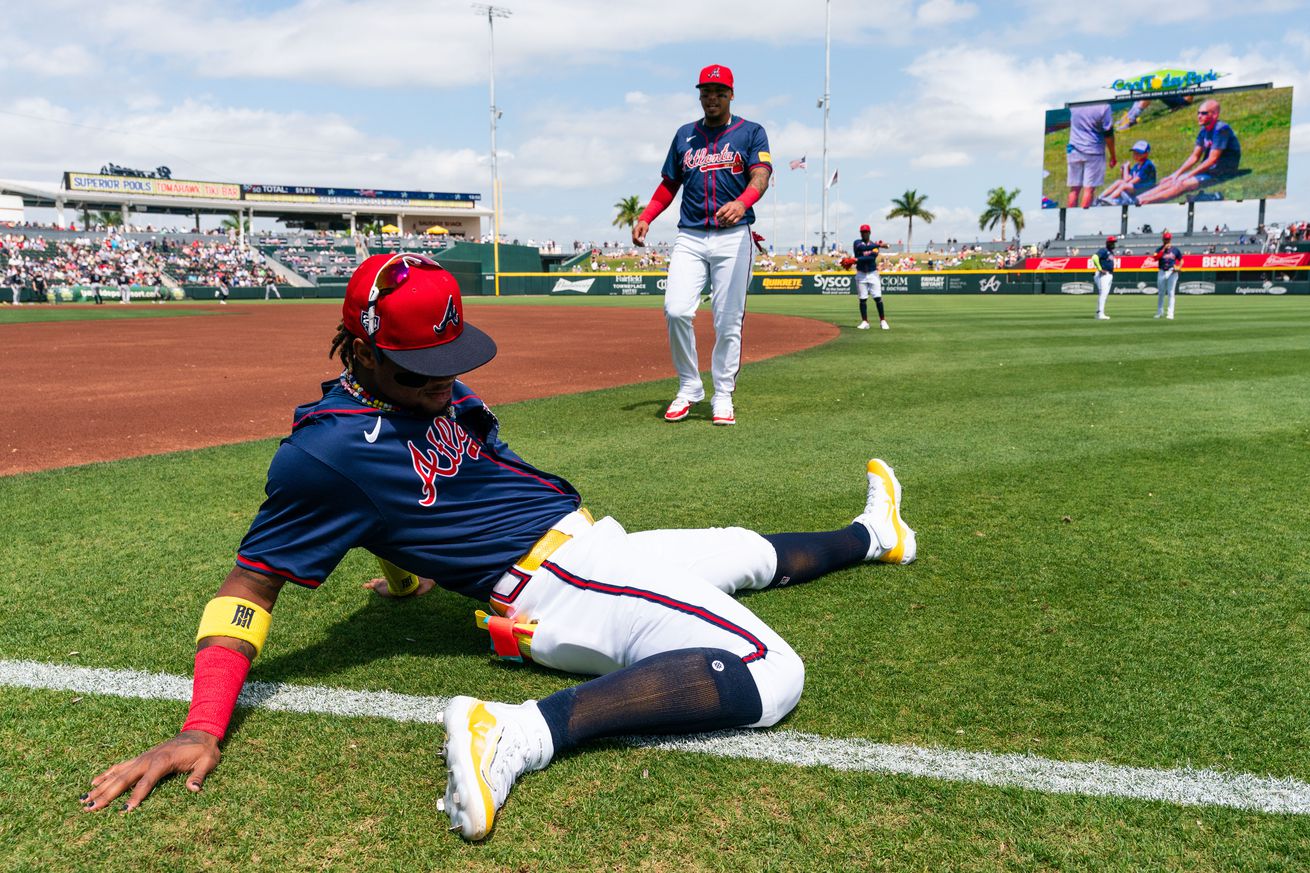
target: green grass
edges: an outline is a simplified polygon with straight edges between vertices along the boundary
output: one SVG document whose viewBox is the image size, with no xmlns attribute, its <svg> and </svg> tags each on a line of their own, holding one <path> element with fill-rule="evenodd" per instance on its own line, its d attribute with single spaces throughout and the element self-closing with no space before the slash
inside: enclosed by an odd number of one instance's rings
<svg viewBox="0 0 1310 873">
<path fill-rule="evenodd" d="M 1130 295 L 1110 300 L 1111 322 L 1093 322 L 1088 299 L 1057 297 L 887 297 L 892 332 L 856 332 L 853 298 L 755 298 L 750 308 L 833 320 L 847 329 L 830 345 L 742 370 L 736 429 L 711 428 L 703 410 L 676 427 L 659 420 L 673 380 L 497 408 L 506 436 L 527 459 L 571 478 L 595 512 L 612 514 L 630 528 L 741 524 L 768 532 L 844 525 L 863 502 L 862 462 L 874 454 L 893 462 L 905 487 L 905 517 L 920 533 L 920 561 L 907 568 L 860 567 L 796 588 L 751 595 L 749 606 L 788 638 L 808 664 L 807 692 L 786 727 L 822 735 L 1154 767 L 1194 766 L 1310 779 L 1310 500 L 1310 309 L 1304 299 L 1181 298 L 1175 323 L 1151 321 L 1154 299 Z M 446 833 L 432 802 L 443 786 L 438 727 L 255 711 L 240 714 L 222 765 L 198 797 L 170 780 L 133 816 L 78 814 L 75 799 L 93 773 L 176 731 L 184 705 L 0 688 L 0 869 L 100 869 L 121 858 L 147 870 L 250 865 L 274 869 L 1301 870 L 1310 854 L 1310 818 L 1082 797 L 717 759 L 609 745 L 563 759 L 517 786 L 489 844 L 474 847 Z M 6 534 L 0 550 L 0 658 L 188 673 L 198 613 L 223 576 L 260 497 L 274 440 L 0 479 Z M 371 602 L 357 584 L 373 572 L 369 556 L 353 553 L 320 591 L 288 590 L 252 678 L 434 695 L 467 692 L 514 700 L 547 694 L 576 680 L 544 670 L 490 663 L 469 602 L 441 593 L 410 603 Z M 473 307 L 534 304 L 658 306 L 658 298 L 606 300 L 474 300 Z"/>
<path fill-rule="evenodd" d="M 1228 201 L 1265 198 L 1285 197 L 1291 124 L 1291 90 L 1283 88 L 1246 91 L 1219 95 L 1221 106 L 1220 120 L 1229 124 L 1238 136 L 1242 154 L 1240 168 L 1251 172 L 1203 189 L 1208 192 L 1218 192 Z M 1206 98 L 1197 95 L 1193 103 L 1174 110 L 1155 101 L 1140 117 L 1139 123 L 1125 131 L 1116 131 L 1116 153 L 1120 163 L 1115 169 L 1107 169 L 1106 180 L 1097 193 L 1120 176 L 1121 166 L 1132 159 L 1130 148 L 1137 140 L 1145 140 L 1152 145 L 1151 157 L 1161 179 L 1178 168 L 1194 149 L 1197 130 L 1196 108 Z M 1069 137 L 1068 128 L 1045 135 L 1043 168 L 1050 174 L 1043 179 L 1043 195 L 1063 205 L 1068 196 L 1065 150 Z M 1115 102 L 1114 118 L 1117 123 L 1130 104 Z M 1181 203 L 1186 198 L 1175 198 L 1171 203 Z"/>
</svg>

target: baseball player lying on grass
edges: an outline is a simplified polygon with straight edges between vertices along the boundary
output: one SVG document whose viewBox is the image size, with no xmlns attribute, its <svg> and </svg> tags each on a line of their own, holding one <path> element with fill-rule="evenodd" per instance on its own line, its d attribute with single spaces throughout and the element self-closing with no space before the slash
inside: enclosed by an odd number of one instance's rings
<svg viewBox="0 0 1310 873">
<path fill-rule="evenodd" d="M 84 810 L 100 810 L 126 792 L 125 811 L 138 807 L 162 777 L 182 772 L 195 792 L 220 760 L 219 745 L 252 662 L 264 644 L 272 610 L 285 581 L 316 589 L 352 547 L 366 548 L 381 559 L 388 575 L 367 584 L 383 596 L 418 596 L 438 585 L 491 605 L 480 617 L 498 654 L 596 678 L 538 700 L 514 705 L 455 696 L 443 714 L 448 782 L 442 804 L 454 829 L 471 841 L 485 838 L 517 777 L 594 738 L 774 725 L 797 705 L 805 679 L 802 661 L 782 638 L 732 597 L 739 591 L 804 582 L 858 562 L 910 563 L 916 557 L 916 536 L 900 518 L 901 486 L 885 462 L 867 462 L 868 502 L 853 524 L 832 532 L 763 535 L 740 528 L 627 532 L 612 518 L 593 519 L 568 481 L 525 463 L 500 437 L 498 420 L 472 390 L 454 377 L 487 363 L 497 353 L 493 339 L 465 322 L 457 282 L 436 263 L 417 254 L 371 256 L 355 271 L 348 285 L 342 323 L 330 349 L 346 366 L 339 379 L 324 383 L 322 398 L 297 409 L 291 433 L 271 461 L 264 502 L 239 548 L 235 564 L 199 622 L 191 709 L 178 735 L 97 775 L 81 799 Z"/>
</svg>

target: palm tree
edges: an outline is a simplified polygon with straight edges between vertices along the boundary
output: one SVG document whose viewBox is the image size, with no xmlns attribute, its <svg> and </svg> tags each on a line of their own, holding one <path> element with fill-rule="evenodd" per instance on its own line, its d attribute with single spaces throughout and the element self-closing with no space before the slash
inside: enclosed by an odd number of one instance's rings
<svg viewBox="0 0 1310 873">
<path fill-rule="evenodd" d="M 238 223 L 236 218 L 232 217 L 225 217 L 222 221 L 220 226 L 225 230 L 234 231 L 238 230 Z M 250 218 L 243 218 L 242 223 L 245 233 L 249 233 L 251 228 Z"/>
<path fill-rule="evenodd" d="M 613 226 L 626 227 L 633 227 L 639 218 L 642 211 L 642 206 L 638 195 L 634 195 L 622 199 L 613 205 L 619 211 L 612 223 Z"/>
<path fill-rule="evenodd" d="M 904 217 L 908 219 L 908 225 L 905 251 L 909 252 L 912 235 L 913 220 L 917 217 L 927 223 L 931 223 L 935 218 L 934 214 L 923 207 L 928 195 L 918 195 L 917 191 L 912 189 L 905 192 L 901 197 L 892 199 L 893 208 L 887 214 L 887 218 L 897 218 Z"/>
<path fill-rule="evenodd" d="M 88 217 L 84 212 L 84 223 L 89 225 L 92 223 L 106 227 L 117 227 L 123 224 L 122 212 L 113 210 L 92 212 Z"/>
<path fill-rule="evenodd" d="M 1017 188 L 1007 192 L 1002 186 L 989 190 L 987 197 L 987 208 L 979 218 L 979 228 L 983 230 L 994 228 L 998 222 L 1001 228 L 1001 241 L 1005 242 L 1007 221 L 1013 222 L 1017 236 L 1024 228 L 1024 216 L 1022 210 L 1013 204 L 1021 191 Z"/>
</svg>

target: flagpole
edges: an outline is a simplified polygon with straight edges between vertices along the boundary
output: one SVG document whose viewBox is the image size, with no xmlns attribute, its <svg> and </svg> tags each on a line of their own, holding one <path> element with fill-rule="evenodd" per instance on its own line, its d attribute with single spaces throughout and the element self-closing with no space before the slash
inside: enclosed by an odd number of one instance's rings
<svg viewBox="0 0 1310 873">
<path fill-rule="evenodd" d="M 801 249 L 801 253 L 808 253 L 808 164 L 803 168 L 804 176 L 805 191 L 804 198 L 803 223 L 803 233 Z"/>
<path fill-rule="evenodd" d="M 828 141 L 830 98 L 830 50 L 831 20 L 831 0 L 827 0 L 825 4 L 825 75 L 824 92 L 822 101 L 824 114 L 823 121 L 823 174 L 824 186 L 822 197 L 820 252 L 824 251 L 826 247 L 827 224 L 828 214 L 827 208 L 828 168 Z"/>
</svg>

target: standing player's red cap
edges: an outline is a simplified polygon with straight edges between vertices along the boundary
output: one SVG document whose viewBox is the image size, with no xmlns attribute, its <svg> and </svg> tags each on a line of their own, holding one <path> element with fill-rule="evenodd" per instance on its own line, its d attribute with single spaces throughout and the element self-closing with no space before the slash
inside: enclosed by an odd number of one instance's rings
<svg viewBox="0 0 1310 873">
<path fill-rule="evenodd" d="M 731 69 L 722 65 L 710 65 L 703 68 L 700 73 L 697 87 L 710 84 L 720 84 L 730 89 L 734 88 L 734 79 Z"/>
<path fill-rule="evenodd" d="M 1162 234 L 1163 238 L 1167 240 L 1172 239 L 1172 236 L 1170 232 L 1166 231 Z"/>
<path fill-rule="evenodd" d="M 871 231 L 871 227 L 867 224 L 864 224 L 859 227 L 859 231 L 862 232 Z"/>
<path fill-rule="evenodd" d="M 464 321 L 460 290 L 454 277 L 436 262 L 421 254 L 400 253 L 373 255 L 360 264 L 350 278 L 342 308 L 342 321 L 348 332 L 373 344 L 400 367 L 423 375 L 448 376 L 463 374 L 490 361 L 498 351 L 494 341 L 486 334 Z"/>
<path fill-rule="evenodd" d="M 1116 243 L 1116 236 L 1108 236 L 1105 241 L 1107 245 Z"/>
</svg>

